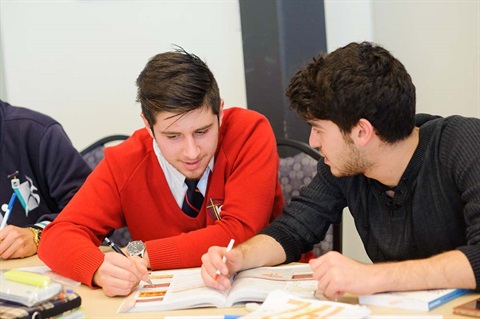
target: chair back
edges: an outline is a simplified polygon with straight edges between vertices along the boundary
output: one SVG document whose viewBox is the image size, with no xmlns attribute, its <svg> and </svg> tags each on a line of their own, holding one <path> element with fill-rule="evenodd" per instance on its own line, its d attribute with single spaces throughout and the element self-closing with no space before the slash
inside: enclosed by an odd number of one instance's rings
<svg viewBox="0 0 480 319">
<path fill-rule="evenodd" d="M 104 150 L 106 146 L 119 143 L 127 139 L 130 136 L 124 135 L 111 135 L 98 140 L 90 145 L 80 152 L 80 153 L 90 166 L 92 169 L 96 167 L 99 162 L 103 159 L 104 155 Z"/>
<path fill-rule="evenodd" d="M 310 183 L 317 172 L 317 164 L 321 157 L 317 150 L 314 149 L 307 144 L 298 140 L 288 139 L 277 139 L 277 147 L 280 158 L 279 177 L 284 197 L 286 203 L 289 203 L 293 196 L 299 195 L 301 189 Z M 332 224 L 329 228 L 324 239 L 313 247 L 313 254 L 317 257 L 328 251 L 333 250 L 341 252 L 341 224 Z"/>
</svg>

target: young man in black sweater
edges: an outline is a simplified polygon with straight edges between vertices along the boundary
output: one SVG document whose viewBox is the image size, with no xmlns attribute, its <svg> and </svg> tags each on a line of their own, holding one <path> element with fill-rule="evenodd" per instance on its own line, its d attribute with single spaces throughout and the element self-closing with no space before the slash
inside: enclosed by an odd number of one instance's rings
<svg viewBox="0 0 480 319">
<path fill-rule="evenodd" d="M 480 138 L 480 119 L 457 116 L 441 117 L 415 113 L 415 88 L 404 66 L 385 49 L 368 43 L 352 43 L 329 54 L 322 53 L 294 76 L 287 91 L 291 108 L 311 125 L 310 145 L 318 149 L 323 158 L 319 163 L 317 175 L 307 187 L 284 208 L 283 214 L 256 236 L 227 253 L 222 247 L 213 247 L 203 257 L 202 276 L 207 285 L 219 289 L 229 288 L 228 275 L 247 268 L 296 261 L 301 253 L 309 250 L 324 237 L 330 224 L 340 222 L 343 208 L 348 207 L 355 220 L 355 224 L 372 264 L 363 264 L 333 251 L 310 261 L 320 292 L 333 299 L 347 293 L 359 295 L 388 291 L 417 290 L 439 288 L 457 288 L 478 289 L 480 285 Z M 217 268 L 224 275 L 214 281 Z M 226 264 L 221 261 L 224 254 L 227 260 Z"/>
</svg>

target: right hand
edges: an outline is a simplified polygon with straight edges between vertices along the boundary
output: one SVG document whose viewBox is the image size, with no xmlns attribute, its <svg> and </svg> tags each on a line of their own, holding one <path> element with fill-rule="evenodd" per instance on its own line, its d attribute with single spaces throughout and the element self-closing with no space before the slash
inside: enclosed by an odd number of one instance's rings
<svg viewBox="0 0 480 319">
<path fill-rule="evenodd" d="M 148 280 L 148 273 L 147 262 L 140 257 L 136 256 L 130 257 L 126 257 L 115 252 L 107 252 L 103 262 L 94 274 L 93 281 L 94 284 L 102 288 L 105 295 L 110 297 L 117 296 L 125 296 L 130 294 L 139 284 L 141 280 Z"/>
<path fill-rule="evenodd" d="M 230 277 L 241 269 L 243 262 L 243 254 L 239 249 L 235 248 L 227 252 L 226 247 L 212 246 L 202 257 L 201 275 L 204 282 L 209 287 L 221 290 L 226 290 L 230 288 L 231 284 Z M 217 269 L 221 272 L 216 281 L 215 278 L 217 274 Z M 224 255 L 226 258 L 226 262 L 222 261 Z"/>
<path fill-rule="evenodd" d="M 0 257 L 4 259 L 21 258 L 28 257 L 34 255 L 37 251 L 37 247 L 34 242 L 32 232 L 29 228 L 25 228 L 19 227 L 12 225 L 8 225 L 0 231 Z"/>
</svg>

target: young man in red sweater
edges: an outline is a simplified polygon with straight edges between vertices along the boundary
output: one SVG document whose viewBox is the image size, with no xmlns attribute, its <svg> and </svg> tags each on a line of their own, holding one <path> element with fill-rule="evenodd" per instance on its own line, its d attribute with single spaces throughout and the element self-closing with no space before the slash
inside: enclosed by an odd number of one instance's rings
<svg viewBox="0 0 480 319">
<path fill-rule="evenodd" d="M 277 175 L 279 162 L 274 134 L 267 118 L 253 111 L 234 107 L 225 109 L 214 76 L 203 61 L 196 56 L 181 50 L 156 55 L 150 60 L 137 79 L 138 95 L 145 127 L 135 132 L 130 138 L 119 145 L 105 150 L 105 159 L 99 164 L 73 199 L 56 220 L 44 230 L 38 256 L 56 272 L 93 287 L 102 287 L 107 296 L 127 295 L 138 285 L 139 281 L 148 279 L 147 269 L 157 270 L 201 266 L 201 255 L 214 245 L 225 245 L 232 239 L 240 243 L 253 236 L 281 213 L 283 198 Z M 103 253 L 97 248 L 111 230 L 127 226 L 135 243 L 125 250 L 131 255 L 140 254 L 129 258 L 114 252 Z M 187 189 L 186 181 L 197 181 L 197 191 L 203 195 L 203 202 L 197 211 L 182 210 Z"/>
</svg>

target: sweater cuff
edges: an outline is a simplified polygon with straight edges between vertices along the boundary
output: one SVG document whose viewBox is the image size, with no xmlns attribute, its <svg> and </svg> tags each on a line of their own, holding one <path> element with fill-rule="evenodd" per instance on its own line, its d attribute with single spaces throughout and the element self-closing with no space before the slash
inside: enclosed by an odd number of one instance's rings
<svg viewBox="0 0 480 319">
<path fill-rule="evenodd" d="M 457 249 L 465 254 L 471 265 L 472 269 L 474 273 L 476 284 L 476 291 L 480 291 L 480 247 L 478 246 L 464 246 L 457 248 Z"/>
<path fill-rule="evenodd" d="M 284 263 L 296 262 L 300 259 L 301 255 L 301 251 L 299 248 L 298 244 L 294 238 L 289 235 L 286 231 L 278 227 L 269 226 L 258 233 L 258 234 L 262 234 L 267 235 L 271 237 L 277 241 L 283 248 L 286 255 L 286 259 Z"/>
<path fill-rule="evenodd" d="M 180 258 L 178 255 L 178 249 L 176 246 L 175 236 L 170 238 L 166 238 L 159 240 L 148 241 L 145 243 L 148 256 L 150 263 L 150 267 L 152 270 L 165 269 L 171 269 L 182 268 L 182 264 Z"/>
<path fill-rule="evenodd" d="M 47 225 L 51 223 L 51 221 L 44 221 L 40 222 L 34 224 L 35 228 L 38 228 L 43 230 Z"/>
<path fill-rule="evenodd" d="M 78 261 L 73 269 L 73 275 L 71 279 L 79 281 L 88 286 L 94 288 L 98 287 L 93 284 L 93 278 L 95 273 L 102 264 L 104 260 L 105 256 L 103 252 L 98 248 L 86 250 L 82 257 L 78 259 Z"/>
</svg>

